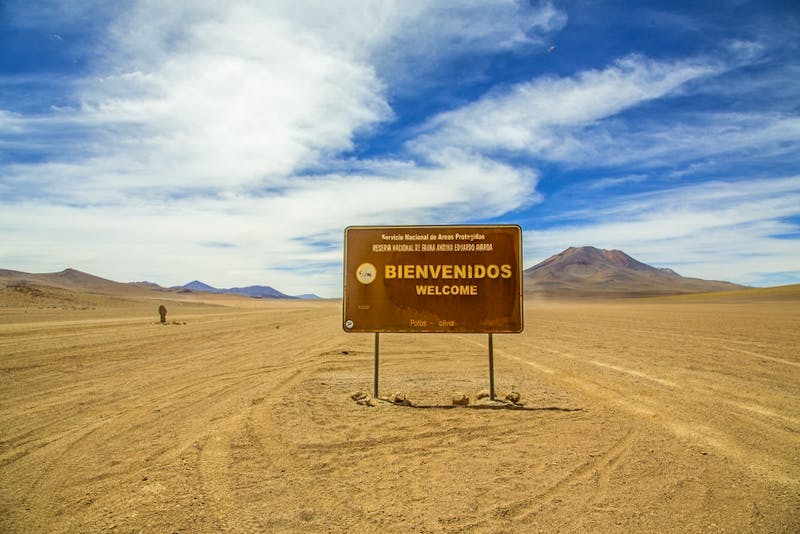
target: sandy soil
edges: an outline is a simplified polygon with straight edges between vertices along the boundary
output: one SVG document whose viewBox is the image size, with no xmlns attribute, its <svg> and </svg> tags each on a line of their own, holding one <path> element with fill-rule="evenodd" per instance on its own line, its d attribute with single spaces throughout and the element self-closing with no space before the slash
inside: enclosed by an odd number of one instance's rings
<svg viewBox="0 0 800 534">
<path fill-rule="evenodd" d="M 495 373 L 498 397 L 513 389 L 521 393 L 521 407 L 475 400 L 477 392 L 488 387 L 487 338 L 481 335 L 381 335 L 380 394 L 405 393 L 413 406 L 356 404 L 350 394 L 359 389 L 372 393 L 373 336 L 340 331 L 340 302 L 217 301 L 215 307 L 198 302 L 168 303 L 168 325 L 157 325 L 159 302 L 87 296 L 64 302 L 65 294 L 4 296 L 0 312 L 0 532 L 295 532 L 569 532 L 573 531 L 728 532 L 799 532 L 800 518 L 800 302 L 796 300 L 746 302 L 661 300 L 577 303 L 528 301 L 524 334 L 495 336 Z M 472 397 L 470 407 L 453 407 L 452 396 L 460 390 Z"/>
</svg>

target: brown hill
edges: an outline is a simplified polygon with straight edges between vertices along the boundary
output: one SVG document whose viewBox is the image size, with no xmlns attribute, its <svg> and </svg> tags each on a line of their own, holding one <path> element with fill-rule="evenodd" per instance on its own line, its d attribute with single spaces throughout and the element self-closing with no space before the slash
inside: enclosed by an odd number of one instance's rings
<svg viewBox="0 0 800 534">
<path fill-rule="evenodd" d="M 69 268 L 60 272 L 52 273 L 30 273 L 4 269 L 0 269 L 0 307 L 31 305 L 35 307 L 50 307 L 70 309 L 82 309 L 95 306 L 98 295 L 119 299 L 166 299 L 172 301 L 199 302 L 220 305 L 241 300 L 251 300 L 251 296 L 239 294 L 217 293 L 189 290 L 182 287 L 165 288 L 151 282 L 138 282 L 122 283 L 103 278 L 74 269 Z"/>
<path fill-rule="evenodd" d="M 603 250 L 588 246 L 583 247 L 571 247 L 524 271 L 524 277 L 526 292 L 557 296 L 577 297 L 604 296 L 612 297 L 631 296 L 645 296 L 711 292 L 741 289 L 743 286 L 721 281 L 713 281 L 684 277 L 670 269 L 652 267 L 635 259 L 619 250 Z"/>
<path fill-rule="evenodd" d="M 52 287 L 74 291 L 120 295 L 138 294 L 151 291 L 154 289 L 138 283 L 120 283 L 83 272 L 72 268 L 68 268 L 60 272 L 54 273 L 29 273 L 17 271 L 0 269 L 0 284 L 5 286 L 14 285 L 28 285 Z"/>
</svg>

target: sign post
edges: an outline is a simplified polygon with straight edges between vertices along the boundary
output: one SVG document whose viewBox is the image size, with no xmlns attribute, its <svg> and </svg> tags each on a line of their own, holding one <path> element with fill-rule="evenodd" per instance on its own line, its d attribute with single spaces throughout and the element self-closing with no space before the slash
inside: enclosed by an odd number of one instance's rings
<svg viewBox="0 0 800 534">
<path fill-rule="evenodd" d="M 374 346 L 374 393 L 373 397 L 378 398 L 379 396 L 378 390 L 379 378 L 379 333 L 375 331 Z"/>
<path fill-rule="evenodd" d="M 521 228 L 516 225 L 468 226 L 437 226 L 349 227 L 345 229 L 344 268 L 343 328 L 347 333 L 360 332 L 375 333 L 375 364 L 374 393 L 378 397 L 379 333 L 383 332 L 424 333 L 489 333 L 490 394 L 494 399 L 493 333 L 520 333 L 523 329 L 523 301 Z"/>
<path fill-rule="evenodd" d="M 495 399 L 494 376 L 494 359 L 493 340 L 493 336 L 491 332 L 488 335 L 489 361 L 490 389 L 490 399 L 493 400 Z"/>
</svg>

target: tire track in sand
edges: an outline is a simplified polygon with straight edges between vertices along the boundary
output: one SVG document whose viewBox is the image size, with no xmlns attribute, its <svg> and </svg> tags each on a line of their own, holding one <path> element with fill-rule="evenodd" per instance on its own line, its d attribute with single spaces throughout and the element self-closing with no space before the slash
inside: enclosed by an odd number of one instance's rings
<svg viewBox="0 0 800 534">
<path fill-rule="evenodd" d="M 288 510 L 301 510 L 297 515 L 302 519 L 302 502 L 294 493 L 291 484 L 287 445 L 281 440 L 279 426 L 274 422 L 270 410 L 280 406 L 282 397 L 295 385 L 326 363 L 322 355 L 303 359 L 302 363 L 276 366 L 265 396 L 252 399 L 250 404 L 231 417 L 215 422 L 208 435 L 200 444 L 198 467 L 202 490 L 212 507 L 211 511 L 227 532 L 259 532 L 291 529 L 296 519 Z"/>
<path fill-rule="evenodd" d="M 589 459 L 575 464 L 562 476 L 539 491 L 495 508 L 493 514 L 496 518 L 509 519 L 524 524 L 547 509 L 563 501 L 569 493 L 591 494 L 590 505 L 596 505 L 604 501 L 609 493 L 611 479 L 620 466 L 631 453 L 632 446 L 639 437 L 639 431 L 629 430 L 604 451 L 591 454 Z"/>
</svg>

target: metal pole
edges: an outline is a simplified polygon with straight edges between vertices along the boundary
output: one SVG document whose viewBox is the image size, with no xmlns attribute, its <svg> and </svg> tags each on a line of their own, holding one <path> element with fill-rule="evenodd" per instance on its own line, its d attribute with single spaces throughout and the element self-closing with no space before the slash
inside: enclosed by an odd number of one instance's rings
<svg viewBox="0 0 800 534">
<path fill-rule="evenodd" d="M 489 358 L 490 389 L 490 399 L 493 400 L 495 399 L 494 374 L 494 361 L 493 338 L 493 334 L 489 332 L 488 336 Z"/>
<path fill-rule="evenodd" d="M 379 398 L 379 392 L 378 394 L 379 384 L 379 334 L 380 333 L 376 332 L 374 342 L 374 398 Z"/>
</svg>

